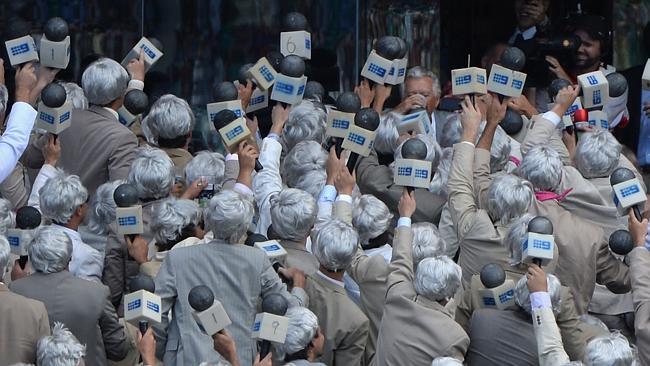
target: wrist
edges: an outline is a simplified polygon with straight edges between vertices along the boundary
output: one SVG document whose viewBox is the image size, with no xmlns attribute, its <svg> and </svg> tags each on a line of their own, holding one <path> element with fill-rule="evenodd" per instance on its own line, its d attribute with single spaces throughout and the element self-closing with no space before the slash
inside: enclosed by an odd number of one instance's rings
<svg viewBox="0 0 650 366">
<path fill-rule="evenodd" d="M 479 134 L 475 131 L 464 131 L 462 135 L 462 141 L 470 142 L 473 144 L 474 144 L 478 135 Z"/>
<path fill-rule="evenodd" d="M 555 113 L 559 116 L 563 116 L 566 112 L 568 108 L 564 106 L 559 104 L 555 104 L 551 110 L 551 111 Z"/>
<path fill-rule="evenodd" d="M 329 185 L 334 186 L 334 178 L 330 178 L 329 175 L 326 180 L 326 185 Z"/>
<path fill-rule="evenodd" d="M 18 89 L 17 89 L 15 93 L 15 101 L 18 102 L 24 102 L 30 104 L 31 104 L 30 97 L 30 93 L 28 90 Z"/>
<path fill-rule="evenodd" d="M 149 366 L 149 365 L 153 366 L 156 364 L 156 360 L 155 355 L 150 355 L 142 354 L 143 364 Z"/>
</svg>

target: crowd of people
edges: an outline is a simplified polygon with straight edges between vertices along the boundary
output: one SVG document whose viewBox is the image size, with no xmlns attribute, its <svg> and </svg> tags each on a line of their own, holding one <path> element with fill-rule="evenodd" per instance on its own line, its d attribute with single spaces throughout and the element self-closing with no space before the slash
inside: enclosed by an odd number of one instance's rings
<svg viewBox="0 0 650 366">
<path fill-rule="evenodd" d="M 146 72 L 142 55 L 123 66 L 109 58 L 101 57 L 83 69 L 81 84 L 63 83 L 73 107 L 70 127 L 57 135 L 32 130 L 42 89 L 56 81 L 57 70 L 28 63 L 16 68 L 13 95 L 5 88 L 4 67 L 0 67 L 0 119 L 6 122 L 0 145 L 0 365 L 74 366 L 79 365 L 355 365 L 526 365 L 563 366 L 650 365 L 650 243 L 647 239 L 648 220 L 616 207 L 609 178 L 618 167 L 630 169 L 645 188 L 635 157 L 608 129 L 589 127 L 573 130 L 563 128 L 562 118 L 581 93 L 574 76 L 601 69 L 602 25 L 589 16 L 578 23 L 574 33 L 584 41 L 576 53 L 575 70 L 565 70 L 556 58 L 547 59 L 551 74 L 570 82 L 551 99 L 544 88 L 535 94 L 509 98 L 493 94 L 456 96 L 460 109 L 452 112 L 437 109 L 443 93 L 437 75 L 417 65 L 406 72 L 401 103 L 392 109 L 384 106 L 394 86 L 363 82 L 355 88 L 363 109 L 373 109 L 380 117 L 372 150 L 350 170 L 346 165 L 351 152 L 333 145 L 325 129 L 332 108 L 320 94 L 309 95 L 296 105 L 272 104 L 270 125 L 263 128 L 252 114 L 245 118 L 252 135 L 229 152 L 191 151 L 190 142 L 196 119 L 187 101 L 172 94 L 161 95 L 130 128 L 118 122 L 126 91 L 144 89 Z M 125 320 L 125 296 L 134 290 L 130 280 L 138 275 L 153 278 L 162 320 L 142 329 Z M 428 189 L 394 184 L 394 163 L 402 157 L 402 146 L 416 138 L 426 145 L 426 160 L 433 172 Z M 288 305 L 286 339 L 272 344 L 268 353 L 253 335 L 253 325 L 265 299 L 279 295 Z M 210 289 L 232 323 L 212 336 L 197 321 L 191 293 L 199 285 Z M 142 211 L 142 234 L 119 235 L 114 191 L 125 183 L 134 188 Z M 552 222 L 553 256 L 545 263 L 526 259 L 530 222 L 541 216 Z M 543 15 L 549 2 L 518 2 L 519 27 L 509 42 L 523 46 L 547 20 Z M 31 231 L 26 260 L 12 251 L 7 232 L 20 226 L 20 208 L 35 207 L 42 217 L 39 227 Z M 488 306 L 483 298 L 488 270 L 496 267 L 513 286 L 507 308 Z M 426 109 L 430 133 L 397 132 L 402 116 L 419 108 Z M 634 248 L 624 256 L 609 249 L 610 237 L 623 230 L 627 232 Z M 622 128 L 629 117 L 624 105 L 605 105 L 611 128 Z M 510 109 L 523 117 L 524 128 L 510 135 L 500 126 Z M 287 253 L 280 263 L 253 244 L 273 240 Z M 482 60 L 482 68 L 498 63 L 506 46 L 495 45 Z M 237 88 L 244 109 L 253 90 L 250 82 Z"/>
</svg>

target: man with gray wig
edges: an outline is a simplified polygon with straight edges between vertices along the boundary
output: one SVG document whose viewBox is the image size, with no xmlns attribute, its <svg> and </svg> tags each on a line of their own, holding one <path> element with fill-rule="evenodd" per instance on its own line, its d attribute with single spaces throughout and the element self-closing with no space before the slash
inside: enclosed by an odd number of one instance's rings
<svg viewBox="0 0 650 366">
<path fill-rule="evenodd" d="M 29 258 L 36 273 L 13 282 L 10 286 L 11 290 L 24 296 L 43 302 L 48 312 L 50 324 L 58 322 L 65 324 L 81 343 L 86 345 L 86 362 L 90 365 L 107 365 L 107 360 L 120 361 L 126 357 L 129 347 L 123 326 L 119 322 L 114 308 L 109 299 L 108 289 L 101 284 L 74 277 L 68 270 L 73 250 L 73 244 L 69 237 L 61 228 L 54 226 L 46 226 L 38 229 L 28 250 Z"/>
<path fill-rule="evenodd" d="M 310 193 L 316 200 L 326 181 L 326 176 L 325 165 L 328 155 L 319 143 L 310 140 L 300 142 L 289 151 L 282 162 L 282 175 L 288 187 L 301 189 Z"/>
<path fill-rule="evenodd" d="M 86 346 L 80 343 L 71 332 L 67 329 L 63 323 L 55 322 L 51 336 L 44 337 L 38 341 L 37 357 L 39 366 L 56 366 L 69 365 L 73 366 L 84 365 L 84 357 L 86 354 Z"/>
<path fill-rule="evenodd" d="M 314 362 L 323 353 L 324 336 L 318 324 L 318 319 L 315 314 L 308 309 L 303 307 L 293 307 L 289 309 L 285 315 L 288 319 L 287 335 L 284 343 L 279 343 L 275 345 L 275 349 L 278 354 L 279 358 L 289 363 L 285 365 L 300 366 L 326 366 L 322 363 Z"/>
<path fill-rule="evenodd" d="M 290 111 L 282 132 L 282 141 L 285 152 L 291 151 L 299 142 L 310 140 L 322 144 L 325 138 L 325 133 L 327 118 L 325 110 L 317 105 L 318 102 L 304 100 L 298 104 L 293 106 Z"/>
</svg>

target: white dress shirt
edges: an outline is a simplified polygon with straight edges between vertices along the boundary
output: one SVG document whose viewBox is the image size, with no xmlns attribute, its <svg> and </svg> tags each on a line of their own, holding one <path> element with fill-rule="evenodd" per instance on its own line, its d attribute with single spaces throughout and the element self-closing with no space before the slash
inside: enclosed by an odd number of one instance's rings
<svg viewBox="0 0 650 366">
<path fill-rule="evenodd" d="M 282 146 L 277 138 L 269 137 L 264 138 L 260 151 L 259 161 L 264 168 L 256 174 L 253 180 L 253 190 L 259 213 L 259 218 L 255 232 L 263 235 L 267 235 L 267 231 L 271 223 L 270 209 L 271 203 L 271 197 L 279 193 L 283 188 L 282 180 L 279 169 L 280 165 L 280 158 L 282 150 Z"/>
<path fill-rule="evenodd" d="M 41 168 L 33 184 L 32 189 L 28 201 L 28 206 L 32 206 L 40 211 L 40 199 L 39 190 L 43 187 L 47 180 L 55 176 L 57 172 L 56 168 L 53 166 L 48 164 L 44 164 Z"/>
<path fill-rule="evenodd" d="M 72 259 L 69 265 L 69 270 L 74 276 L 102 283 L 101 282 L 101 278 L 103 270 L 104 260 L 103 255 L 98 251 L 83 242 L 78 232 L 63 226 L 54 224 L 52 225 L 62 229 L 72 241 L 73 247 Z"/>
<path fill-rule="evenodd" d="M 37 115 L 37 111 L 29 104 L 21 102 L 14 103 L 8 118 L 6 131 L 0 138 L 0 182 L 2 182 L 10 175 L 27 146 L 29 141 L 30 133 L 34 125 Z"/>
</svg>

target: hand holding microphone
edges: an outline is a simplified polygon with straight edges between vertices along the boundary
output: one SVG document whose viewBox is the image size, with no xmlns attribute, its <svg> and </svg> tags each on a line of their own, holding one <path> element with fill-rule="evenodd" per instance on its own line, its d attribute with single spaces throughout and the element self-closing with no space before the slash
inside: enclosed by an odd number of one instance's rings
<svg viewBox="0 0 650 366">
<path fill-rule="evenodd" d="M 533 263 L 528 265 L 528 270 L 526 275 L 527 279 L 527 286 L 530 294 L 537 292 L 548 292 L 547 278 L 546 274 L 542 268 L 536 264 Z"/>
<path fill-rule="evenodd" d="M 644 219 L 639 221 L 631 209 L 628 215 L 629 231 L 629 235 L 631 235 L 631 239 L 635 247 L 643 247 L 645 246 L 648 229 L 648 219 Z"/>
<path fill-rule="evenodd" d="M 140 333 L 145 334 L 150 322 L 161 323 L 161 298 L 155 294 L 155 284 L 152 278 L 146 275 L 141 274 L 132 278 L 129 282 L 129 288 L 131 292 L 124 297 L 124 302 L 125 306 L 124 315 L 126 321 L 138 326 Z"/>
<path fill-rule="evenodd" d="M 546 265 L 554 259 L 554 250 L 555 244 L 553 234 L 553 224 L 549 219 L 543 216 L 537 216 L 530 221 L 527 228 L 528 232 L 527 240 L 522 244 L 522 257 L 524 263 L 533 263 L 539 266 Z"/>
<path fill-rule="evenodd" d="M 271 342 L 281 343 L 285 343 L 288 324 L 288 319 L 284 316 L 288 308 L 288 304 L 285 298 L 281 294 L 273 293 L 266 296 L 262 302 L 262 313 L 258 313 L 255 318 L 252 331 L 252 337 L 261 340 L 260 352 L 260 358 L 264 359 L 270 351 Z"/>
<path fill-rule="evenodd" d="M 619 167 L 610 175 L 610 183 L 614 192 L 614 201 L 619 211 L 620 216 L 625 214 L 627 210 L 632 209 L 638 222 L 643 220 L 642 209 L 646 200 L 646 194 L 639 181 L 632 170 L 624 167 Z"/>
</svg>

